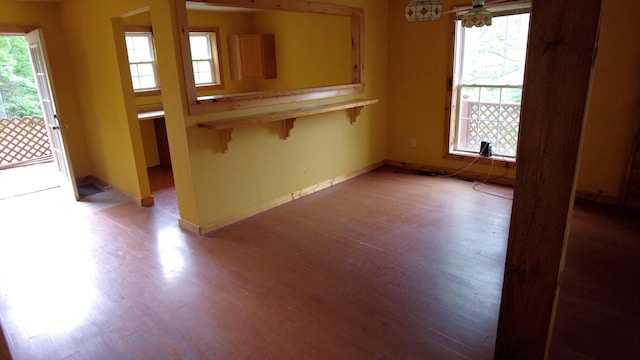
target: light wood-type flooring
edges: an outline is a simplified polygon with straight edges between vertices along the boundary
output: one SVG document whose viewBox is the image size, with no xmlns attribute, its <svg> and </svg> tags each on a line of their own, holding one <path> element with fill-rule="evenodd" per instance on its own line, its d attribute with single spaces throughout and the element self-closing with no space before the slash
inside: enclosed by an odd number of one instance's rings
<svg viewBox="0 0 640 360">
<path fill-rule="evenodd" d="M 0 345 L 0 358 L 7 355 L 6 346 L 15 359 L 492 359 L 498 317 L 511 206 L 509 187 L 485 186 L 477 188 L 502 197 L 474 190 L 470 181 L 399 173 L 383 168 L 200 237 L 180 229 L 177 224 L 175 198 L 156 195 L 156 207 L 141 208 L 107 191 L 76 202 L 66 198 L 59 188 L 0 201 L 0 322 L 7 346 Z M 591 204 L 576 205 L 551 352 L 552 359 L 632 359 L 640 356 L 640 261 L 639 214 Z"/>
</svg>

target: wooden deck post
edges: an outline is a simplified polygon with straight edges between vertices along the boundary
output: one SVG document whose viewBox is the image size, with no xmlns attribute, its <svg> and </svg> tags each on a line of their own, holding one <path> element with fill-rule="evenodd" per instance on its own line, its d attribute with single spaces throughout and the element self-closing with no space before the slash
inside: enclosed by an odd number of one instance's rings
<svg viewBox="0 0 640 360">
<path fill-rule="evenodd" d="M 597 41 L 602 0 L 563 0 L 553 1 L 533 0 L 519 139 L 518 167 L 515 189 L 495 353 L 495 359 L 542 359 L 547 357 L 553 325 L 560 279 L 562 271 L 575 190 L 576 177 L 592 70 Z"/>
</svg>

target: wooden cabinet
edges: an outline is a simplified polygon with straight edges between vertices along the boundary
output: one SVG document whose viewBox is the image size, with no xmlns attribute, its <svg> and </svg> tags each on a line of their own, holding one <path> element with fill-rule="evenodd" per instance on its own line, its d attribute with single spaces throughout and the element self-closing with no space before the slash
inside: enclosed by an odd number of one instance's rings
<svg viewBox="0 0 640 360">
<path fill-rule="evenodd" d="M 239 35 L 229 35 L 228 39 L 231 73 L 231 80 L 250 80 L 273 79 L 277 78 L 275 54 L 275 42 L 274 35 L 264 34 L 243 34 Z"/>
</svg>

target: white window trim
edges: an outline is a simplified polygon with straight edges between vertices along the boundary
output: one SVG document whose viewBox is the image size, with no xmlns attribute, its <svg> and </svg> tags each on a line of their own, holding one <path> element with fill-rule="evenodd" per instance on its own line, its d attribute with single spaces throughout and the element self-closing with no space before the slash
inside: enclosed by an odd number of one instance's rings
<svg viewBox="0 0 640 360">
<path fill-rule="evenodd" d="M 127 31 L 125 28 L 125 44 L 126 42 L 126 37 L 132 35 L 143 35 L 147 36 L 150 41 L 151 45 L 151 51 L 152 61 L 144 62 L 129 62 L 130 66 L 134 64 L 151 64 L 153 71 L 154 80 L 156 85 L 155 87 L 144 88 L 134 89 L 134 93 L 138 96 L 149 95 L 153 95 L 158 94 L 160 90 L 160 86 L 157 71 L 157 59 L 155 51 L 155 46 L 153 34 L 151 28 L 145 29 L 143 30 L 137 30 Z"/>
<path fill-rule="evenodd" d="M 459 124 L 460 101 L 461 93 L 463 86 L 486 87 L 515 88 L 522 88 L 522 85 L 500 84 L 493 84 L 489 85 L 483 84 L 460 84 L 457 80 L 458 75 L 454 70 L 459 67 L 457 63 L 461 59 L 457 55 L 456 49 L 461 45 L 457 43 L 459 39 L 457 35 L 459 18 L 464 12 L 456 13 L 456 18 L 453 24 L 452 52 L 453 56 L 450 69 L 451 73 L 449 102 L 450 110 L 447 116 L 447 125 L 448 133 L 444 158 L 453 158 L 458 159 L 483 157 L 479 154 L 479 150 L 474 152 L 470 151 L 456 150 L 457 133 Z M 527 0 L 508 2 L 502 6 L 491 8 L 494 17 L 520 14 L 525 13 L 530 13 L 531 9 L 531 3 Z M 506 157 L 498 154 L 499 161 L 502 161 L 515 164 L 517 157 Z"/>
<path fill-rule="evenodd" d="M 219 49 L 220 45 L 218 28 L 212 27 L 208 28 L 190 28 L 189 35 L 196 34 L 207 34 L 209 38 L 209 42 L 211 57 L 210 62 L 212 73 L 213 82 L 204 84 L 196 84 L 196 88 L 201 90 L 216 89 L 224 88 L 224 83 L 222 74 L 222 70 L 220 58 L 220 53 Z M 193 62 L 199 60 L 191 59 L 192 72 L 194 73 L 194 79 L 195 77 L 195 70 L 193 67 Z"/>
</svg>

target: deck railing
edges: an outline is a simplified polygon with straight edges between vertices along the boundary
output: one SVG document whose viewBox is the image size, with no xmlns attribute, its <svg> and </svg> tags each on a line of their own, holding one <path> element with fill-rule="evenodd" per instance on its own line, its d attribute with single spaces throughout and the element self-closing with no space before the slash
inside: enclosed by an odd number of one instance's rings
<svg viewBox="0 0 640 360">
<path fill-rule="evenodd" d="M 0 169 L 15 167 L 52 160 L 52 153 L 49 142 L 49 136 L 46 128 L 46 124 L 43 117 L 39 116 L 15 118 L 10 119 L 4 118 L 0 119 Z"/>
<path fill-rule="evenodd" d="M 481 141 L 488 141 L 492 143 L 494 153 L 507 157 L 515 157 L 517 149 L 520 114 L 520 104 L 508 103 L 500 103 L 469 101 L 463 100 L 461 106 L 461 117 L 458 147 L 460 150 L 479 151 Z"/>
</svg>

